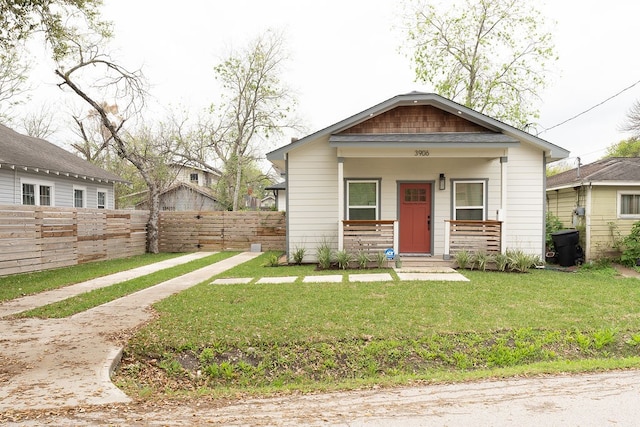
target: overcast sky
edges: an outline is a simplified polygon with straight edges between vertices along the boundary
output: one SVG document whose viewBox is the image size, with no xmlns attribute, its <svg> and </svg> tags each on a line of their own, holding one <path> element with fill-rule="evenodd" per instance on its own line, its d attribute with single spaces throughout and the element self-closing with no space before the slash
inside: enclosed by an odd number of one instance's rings
<svg viewBox="0 0 640 427">
<path fill-rule="evenodd" d="M 152 85 L 151 93 L 160 105 L 181 105 L 194 111 L 218 100 L 213 68 L 230 47 L 242 48 L 248 40 L 270 28 L 284 31 L 290 55 L 286 77 L 288 85 L 297 91 L 299 103 L 297 114 L 305 120 L 310 133 L 330 125 L 396 95 L 413 91 L 433 91 L 428 85 L 415 83 L 409 60 L 397 51 L 405 36 L 393 27 L 398 24 L 398 14 L 402 9 L 403 0 L 330 0 L 311 2 L 296 0 L 239 0 L 227 1 L 187 0 L 167 2 L 155 0 L 104 0 L 104 17 L 114 22 L 119 59 L 131 68 L 141 66 Z M 640 99 L 640 84 L 576 119 L 549 131 L 545 130 L 594 106 L 640 80 L 640 57 L 637 53 L 637 20 L 640 15 L 640 2 L 636 0 L 569 0 L 537 2 L 550 23 L 555 22 L 553 30 L 559 60 L 550 76 L 551 83 L 540 104 L 541 116 L 536 130 L 541 138 L 571 151 L 572 158 L 580 156 L 585 164 L 602 156 L 607 146 L 629 136 L 618 131 L 628 109 L 636 99 Z M 288 143 L 291 134 L 274 143 L 274 148 Z"/>
</svg>

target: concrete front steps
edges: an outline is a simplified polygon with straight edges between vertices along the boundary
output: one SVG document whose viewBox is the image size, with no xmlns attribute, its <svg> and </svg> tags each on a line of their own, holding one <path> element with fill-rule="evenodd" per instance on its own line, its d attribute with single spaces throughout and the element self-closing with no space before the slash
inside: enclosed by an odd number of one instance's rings
<svg viewBox="0 0 640 427">
<path fill-rule="evenodd" d="M 437 257 L 425 256 L 401 255 L 395 258 L 401 261 L 401 267 L 396 267 L 405 270 L 420 270 L 424 269 L 428 270 L 437 269 L 446 269 L 448 268 L 453 269 L 457 266 L 454 260 L 445 260 L 440 256 Z"/>
</svg>

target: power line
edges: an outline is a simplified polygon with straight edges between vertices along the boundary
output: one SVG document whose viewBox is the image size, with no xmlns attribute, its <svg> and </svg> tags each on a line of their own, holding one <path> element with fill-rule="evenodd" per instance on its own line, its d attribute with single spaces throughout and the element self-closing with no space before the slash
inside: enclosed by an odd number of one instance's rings
<svg viewBox="0 0 640 427">
<path fill-rule="evenodd" d="M 562 122 L 548 128 L 546 128 L 539 133 L 540 134 L 545 132 L 558 127 L 583 115 L 600 106 L 614 98 L 631 89 L 637 85 L 640 84 L 640 80 L 636 81 L 636 82 L 604 100 L 603 101 L 572 117 L 563 121 Z"/>
</svg>

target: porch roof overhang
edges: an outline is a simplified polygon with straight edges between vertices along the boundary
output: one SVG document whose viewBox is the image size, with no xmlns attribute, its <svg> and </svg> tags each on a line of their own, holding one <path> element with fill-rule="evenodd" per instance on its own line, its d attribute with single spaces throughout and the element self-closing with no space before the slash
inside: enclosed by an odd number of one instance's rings
<svg viewBox="0 0 640 427">
<path fill-rule="evenodd" d="M 330 147 L 395 148 L 462 148 L 466 149 L 473 148 L 506 148 L 520 146 L 520 141 L 507 135 L 499 133 L 433 133 L 429 134 L 350 134 L 330 135 L 329 140 Z"/>
</svg>

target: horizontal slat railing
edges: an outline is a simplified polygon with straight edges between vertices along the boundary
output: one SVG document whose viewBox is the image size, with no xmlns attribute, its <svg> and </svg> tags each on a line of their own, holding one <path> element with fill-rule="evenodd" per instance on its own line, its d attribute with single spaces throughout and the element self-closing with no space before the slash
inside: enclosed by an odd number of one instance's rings
<svg viewBox="0 0 640 427">
<path fill-rule="evenodd" d="M 343 220 L 343 241 L 344 249 L 348 252 L 356 253 L 361 251 L 374 256 L 377 252 L 384 252 L 386 249 L 394 247 L 394 220 Z"/>
<path fill-rule="evenodd" d="M 472 220 L 449 220 L 449 253 L 454 254 L 463 250 L 472 252 L 501 253 L 501 234 L 502 222 L 493 220 L 482 221 Z"/>
</svg>

